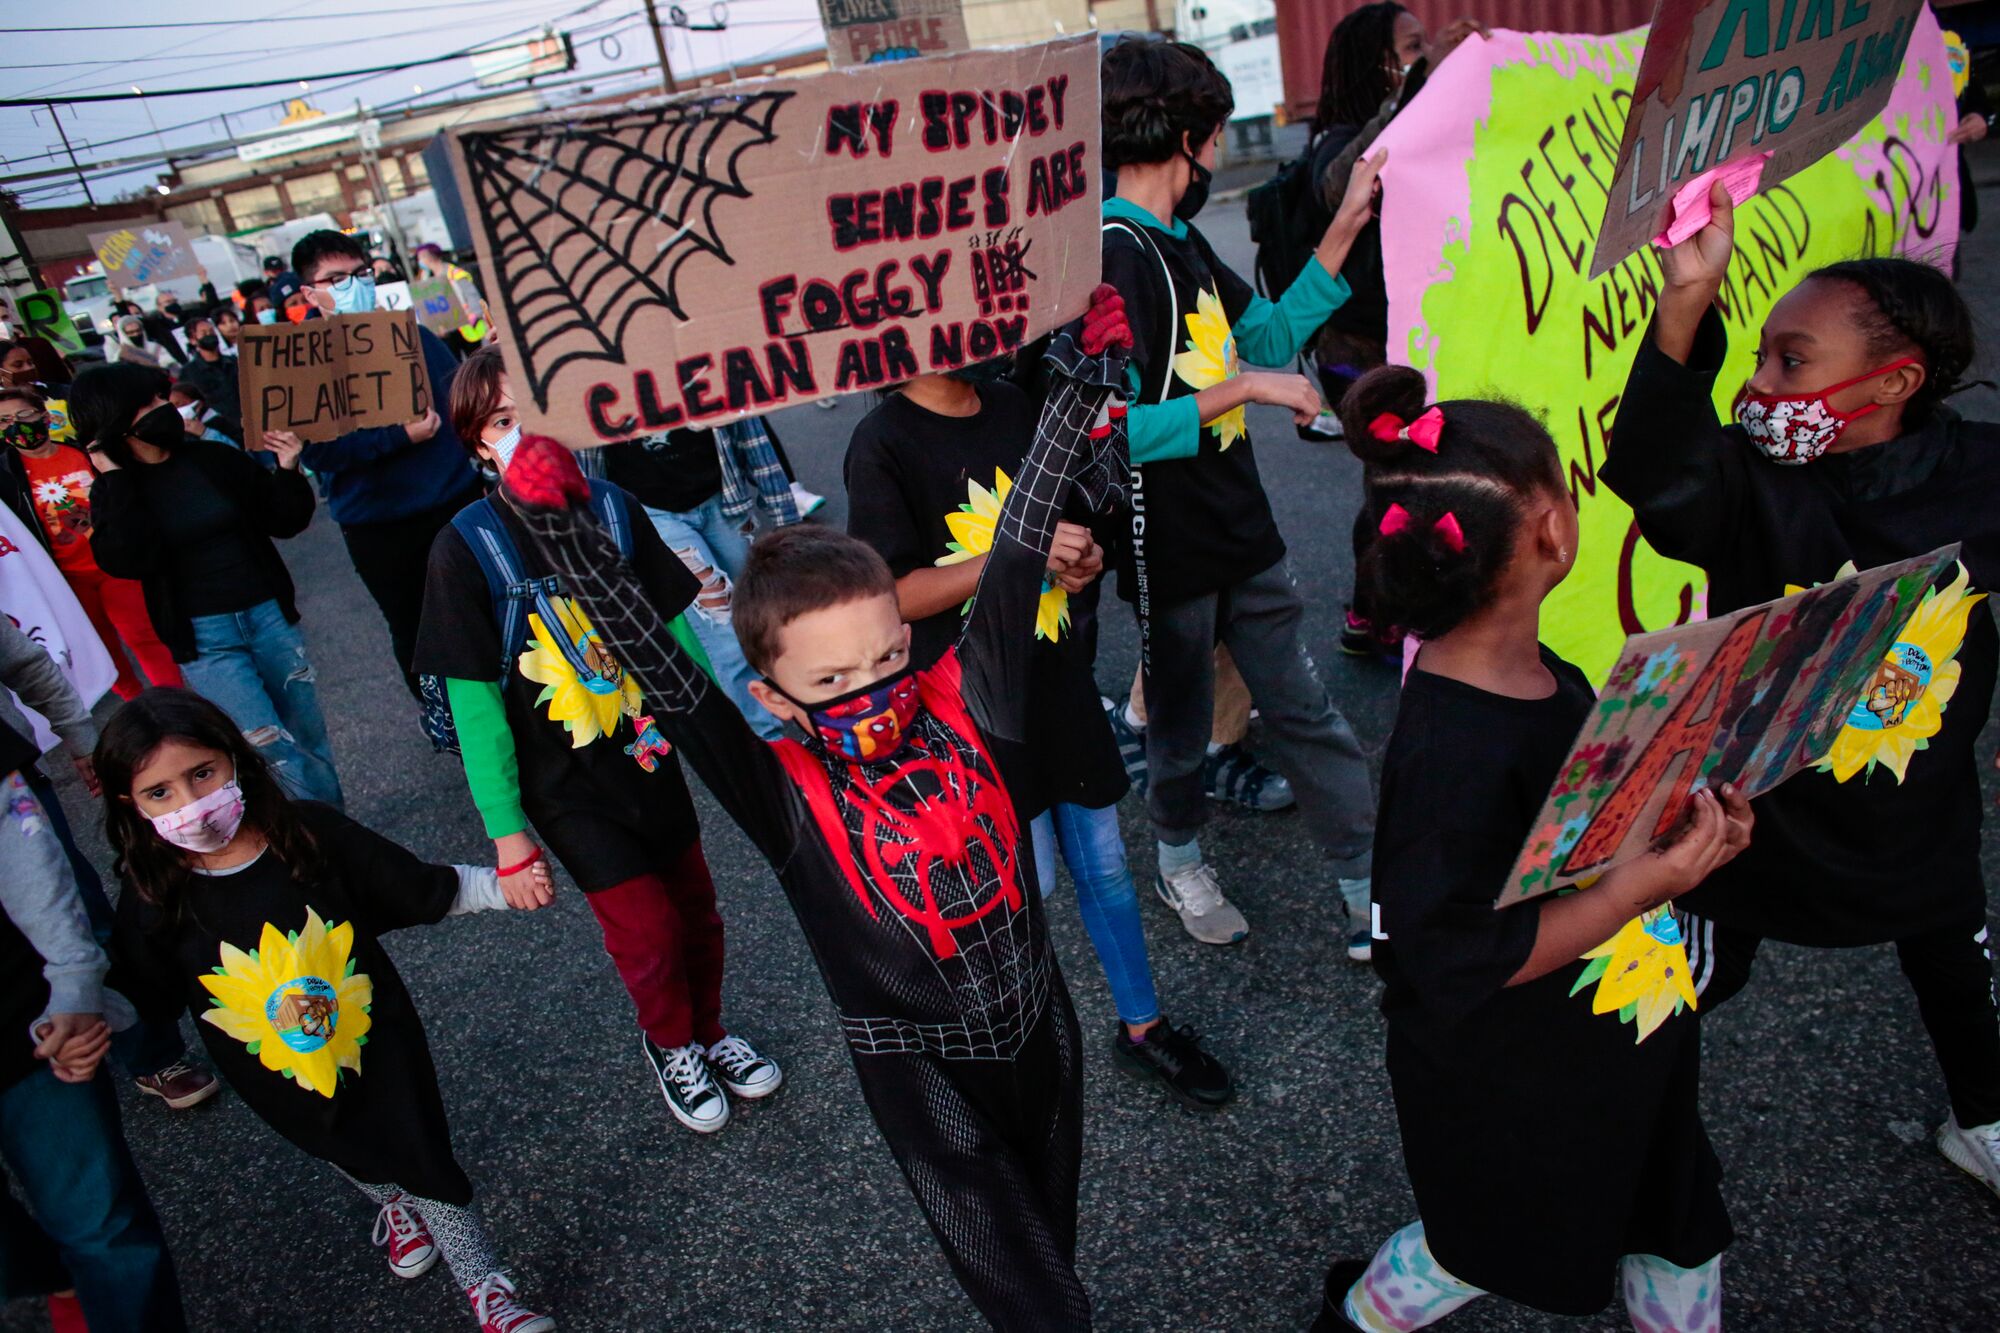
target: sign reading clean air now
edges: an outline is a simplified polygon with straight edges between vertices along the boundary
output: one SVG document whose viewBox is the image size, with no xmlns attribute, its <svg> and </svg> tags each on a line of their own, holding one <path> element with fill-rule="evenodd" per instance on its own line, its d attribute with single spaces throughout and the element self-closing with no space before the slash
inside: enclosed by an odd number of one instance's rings
<svg viewBox="0 0 2000 1333">
<path fill-rule="evenodd" d="M 811 78 L 754 80 L 673 98 L 457 130 L 450 147 L 523 424 L 578 448 L 696 423 L 710 425 L 812 399 L 870 389 L 1004 355 L 1082 313 L 1098 277 L 1100 180 L 1097 46 L 1095 37 L 829 72 Z"/>
</svg>

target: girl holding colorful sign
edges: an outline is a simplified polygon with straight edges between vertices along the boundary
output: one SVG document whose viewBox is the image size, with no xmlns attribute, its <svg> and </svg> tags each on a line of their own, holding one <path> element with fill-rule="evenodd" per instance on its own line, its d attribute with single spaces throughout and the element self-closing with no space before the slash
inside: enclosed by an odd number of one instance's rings
<svg viewBox="0 0 2000 1333">
<path fill-rule="evenodd" d="M 1661 258 L 1666 281 L 1651 334 L 1633 365 L 1601 476 L 1635 511 L 1641 531 L 1659 553 L 1704 567 L 1710 612 L 1728 612 L 1863 569 L 1960 543 L 1957 577 L 1927 594 L 1824 761 L 1757 800 L 1760 843 L 1688 902 L 1699 923 L 1691 956 L 1707 1008 L 1741 990 L 1763 937 L 1823 948 L 1895 943 L 1941 1066 L 1952 1109 L 1936 1138 L 1946 1158 L 2000 1193 L 2000 1024 L 1996 1024 L 1979 845 L 1982 802 L 1973 744 L 1991 709 L 2000 644 L 1984 591 L 2000 584 L 2000 427 L 1966 420 L 1947 404 L 1974 358 L 1972 317 L 1945 272 L 1897 258 L 1841 262 L 1812 274 L 1773 307 L 1759 337 L 1756 371 L 1737 395 L 1734 426 L 1717 422 L 1712 392 L 1727 346 L 1715 303 L 1732 263 L 1734 215 L 1726 190 L 1714 189 L 1710 224 Z"/>
<path fill-rule="evenodd" d="M 1427 383 L 1417 370 L 1390 366 L 1363 376 L 1341 404 L 1345 436 L 1366 467 L 1367 503 L 1383 516 L 1360 572 L 1373 597 L 1421 640 L 1384 760 L 1375 862 L 1375 964 L 1383 980 L 1390 1081 L 1420 1218 L 1384 1243 L 1371 1261 L 1347 1260 L 1331 1268 L 1316 1329 L 1386 1333 L 1424 1327 L 1488 1291 L 1551 1313 L 1589 1315 L 1609 1302 L 1617 1278 L 1637 1328 L 1699 1333 L 1719 1328 L 1719 1254 L 1732 1237 L 1698 1107 L 1699 1035 L 1671 902 L 1749 843 L 1750 805 L 1729 787 L 1696 795 L 1689 823 L 1676 839 L 1606 873 L 1587 889 L 1495 910 L 1495 900 L 1595 699 L 1584 674 L 1539 643 L 1540 604 L 1572 569 L 1579 527 L 1552 438 L 1529 413 L 1508 404 L 1465 400 L 1425 408 Z"/>
</svg>

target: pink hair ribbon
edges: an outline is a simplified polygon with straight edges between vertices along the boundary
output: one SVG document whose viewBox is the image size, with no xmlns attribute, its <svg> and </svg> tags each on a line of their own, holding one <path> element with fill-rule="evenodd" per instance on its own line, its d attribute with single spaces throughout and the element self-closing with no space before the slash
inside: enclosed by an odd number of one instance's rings
<svg viewBox="0 0 2000 1333">
<path fill-rule="evenodd" d="M 1402 531 L 1409 527 L 1412 520 L 1407 510 L 1399 504 L 1392 503 L 1385 512 L 1377 530 L 1381 536 L 1389 536 Z"/>
<path fill-rule="evenodd" d="M 1369 424 L 1368 431 L 1373 438 L 1384 443 L 1399 441 L 1409 442 L 1435 455 L 1438 451 L 1444 419 L 1440 410 L 1433 406 L 1413 422 L 1407 422 L 1394 413 L 1386 412 L 1379 415 Z"/>
<path fill-rule="evenodd" d="M 1433 524 L 1433 529 L 1442 539 L 1447 549 L 1454 554 L 1462 554 L 1466 548 L 1466 540 L 1461 526 L 1454 513 L 1448 512 Z"/>
</svg>

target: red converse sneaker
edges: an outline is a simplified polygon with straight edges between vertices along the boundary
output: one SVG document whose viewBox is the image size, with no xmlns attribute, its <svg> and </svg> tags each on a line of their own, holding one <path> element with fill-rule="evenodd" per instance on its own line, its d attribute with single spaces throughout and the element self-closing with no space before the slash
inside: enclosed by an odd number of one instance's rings
<svg viewBox="0 0 2000 1333">
<path fill-rule="evenodd" d="M 373 1244 L 387 1247 L 389 1267 L 400 1278 L 413 1279 L 429 1271 L 438 1262 L 439 1250 L 428 1228 L 406 1194 L 399 1193 L 381 1207 L 374 1230 Z"/>
<path fill-rule="evenodd" d="M 514 1299 L 514 1287 L 503 1273 L 495 1270 L 468 1291 L 475 1315 L 481 1322 L 482 1333 L 551 1333 L 557 1327 L 553 1318 L 527 1310 Z"/>
</svg>

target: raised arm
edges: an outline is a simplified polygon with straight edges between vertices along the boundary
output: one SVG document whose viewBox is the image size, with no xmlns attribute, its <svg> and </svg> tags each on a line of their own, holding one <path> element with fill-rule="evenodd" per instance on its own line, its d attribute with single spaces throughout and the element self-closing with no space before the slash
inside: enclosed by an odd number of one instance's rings
<svg viewBox="0 0 2000 1333">
<path fill-rule="evenodd" d="M 975 720 L 987 734 L 1015 740 L 1025 738 L 1029 664 L 1035 647 L 1034 624 L 1051 546 L 1070 485 L 1077 484 L 1095 512 L 1104 512 L 1119 501 L 1128 466 L 1124 430 L 1125 351 L 1132 339 L 1120 295 L 1108 284 L 1099 286 L 1080 326 L 1059 331 L 1047 354 L 1052 380 L 1031 447 L 1000 516 L 959 647 L 966 699 Z"/>
<path fill-rule="evenodd" d="M 596 523 L 590 511 L 588 486 L 572 453 L 547 437 L 524 438 L 506 472 L 502 493 L 571 596 L 579 604 L 621 665 L 639 681 L 656 727 L 691 761 L 707 787 L 776 868 L 790 859 L 804 813 L 777 759 L 683 645 L 666 614 L 654 606 L 611 535 Z"/>
</svg>

